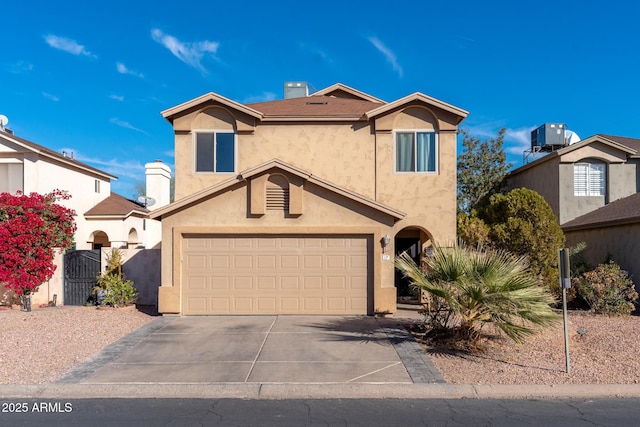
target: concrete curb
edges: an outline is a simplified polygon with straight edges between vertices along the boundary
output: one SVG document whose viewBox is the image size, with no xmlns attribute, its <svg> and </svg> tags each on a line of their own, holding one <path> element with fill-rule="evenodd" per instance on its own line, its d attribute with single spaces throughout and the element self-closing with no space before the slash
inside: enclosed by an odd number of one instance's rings
<svg viewBox="0 0 640 427">
<path fill-rule="evenodd" d="M 640 384 L 608 384 L 586 385 L 573 384 L 553 385 L 463 385 L 441 384 L 341 384 L 331 383 L 309 384 L 233 383 L 191 384 L 68 384 L 53 383 L 40 385 L 0 385 L 0 399 L 53 399 L 122 398 L 197 398 L 287 399 L 410 398 L 435 399 L 492 399 L 611 398 L 640 397 Z"/>
</svg>

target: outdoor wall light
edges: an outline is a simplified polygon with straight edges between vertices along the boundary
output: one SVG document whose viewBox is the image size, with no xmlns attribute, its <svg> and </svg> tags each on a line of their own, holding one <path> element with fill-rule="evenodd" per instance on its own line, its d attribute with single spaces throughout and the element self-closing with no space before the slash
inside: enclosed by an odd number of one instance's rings
<svg viewBox="0 0 640 427">
<path fill-rule="evenodd" d="M 391 240 L 390 236 L 387 233 L 381 240 L 383 252 L 384 253 Z"/>
</svg>

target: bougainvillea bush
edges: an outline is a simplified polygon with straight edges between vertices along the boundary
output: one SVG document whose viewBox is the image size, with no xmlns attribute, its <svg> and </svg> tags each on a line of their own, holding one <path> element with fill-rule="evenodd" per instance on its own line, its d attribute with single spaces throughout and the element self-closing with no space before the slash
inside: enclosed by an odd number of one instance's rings
<svg viewBox="0 0 640 427">
<path fill-rule="evenodd" d="M 19 295 L 28 295 L 37 291 L 38 287 L 53 276 L 56 267 L 53 262 L 56 249 L 64 250 L 71 247 L 76 228 L 74 211 L 56 203 L 60 200 L 67 200 L 71 197 L 65 191 L 55 190 L 50 193 L 42 195 L 37 193 L 26 195 L 20 192 L 15 195 L 8 193 L 0 193 L 0 282 L 7 288 Z"/>
</svg>

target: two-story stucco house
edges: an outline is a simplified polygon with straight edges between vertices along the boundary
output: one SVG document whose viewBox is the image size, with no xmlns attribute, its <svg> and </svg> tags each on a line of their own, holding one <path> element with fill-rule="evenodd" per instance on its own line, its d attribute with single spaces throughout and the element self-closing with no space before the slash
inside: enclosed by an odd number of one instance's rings
<svg viewBox="0 0 640 427">
<path fill-rule="evenodd" d="M 640 139 L 598 134 L 574 144 L 568 145 L 514 170 L 508 176 L 508 188 L 524 187 L 534 190 L 543 196 L 555 213 L 567 239 L 568 247 L 583 242 L 587 243 L 587 260 L 594 265 L 601 263 L 610 256 L 626 270 L 636 277 L 640 276 L 640 254 L 637 244 L 640 233 L 640 207 L 637 194 L 640 189 Z"/>
<path fill-rule="evenodd" d="M 75 236 L 75 245 L 77 249 L 98 249 L 102 247 L 144 247 L 151 248 L 160 245 L 160 226 L 147 219 L 148 210 L 142 205 L 117 194 L 111 192 L 111 181 L 117 177 L 74 159 L 73 153 L 60 153 L 17 136 L 7 129 L 0 129 L 0 192 L 16 193 L 18 190 L 25 194 L 34 193 L 46 194 L 56 189 L 67 191 L 72 198 L 58 202 L 75 211 L 77 230 Z M 154 208 L 169 203 L 170 168 L 161 162 L 151 162 L 146 165 L 147 186 L 158 201 Z"/>
<path fill-rule="evenodd" d="M 394 281 L 394 258 L 397 246 L 423 253 L 433 242 L 452 242 L 456 234 L 456 131 L 468 112 L 417 92 L 389 103 L 339 83 L 310 95 L 244 105 L 212 92 L 161 112 L 173 127 L 175 135 L 175 182 L 176 202 L 152 212 L 150 217 L 162 220 L 162 282 L 159 291 L 159 312 L 179 314 L 356 314 L 393 313 L 396 309 L 396 285 Z"/>
</svg>

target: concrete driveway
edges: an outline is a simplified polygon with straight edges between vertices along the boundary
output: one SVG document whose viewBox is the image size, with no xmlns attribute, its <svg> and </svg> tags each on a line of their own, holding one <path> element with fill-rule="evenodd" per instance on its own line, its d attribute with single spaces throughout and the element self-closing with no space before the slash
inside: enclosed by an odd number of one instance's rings
<svg viewBox="0 0 640 427">
<path fill-rule="evenodd" d="M 369 317 L 313 316 L 196 316 L 190 317 L 167 317 L 159 318 L 137 331 L 106 348 L 93 358 L 70 371 L 59 383 L 107 384 L 158 383 L 388 383 L 444 382 L 423 352 L 397 322 Z"/>
</svg>

